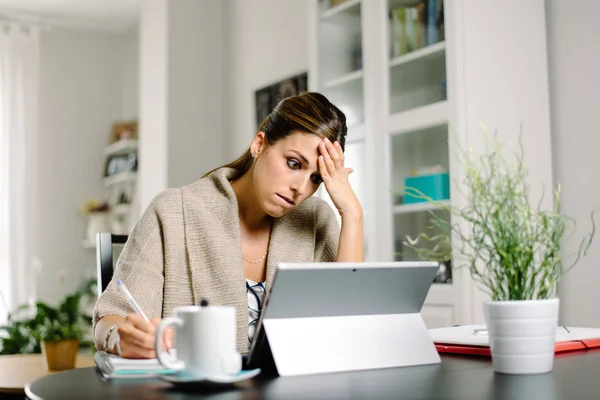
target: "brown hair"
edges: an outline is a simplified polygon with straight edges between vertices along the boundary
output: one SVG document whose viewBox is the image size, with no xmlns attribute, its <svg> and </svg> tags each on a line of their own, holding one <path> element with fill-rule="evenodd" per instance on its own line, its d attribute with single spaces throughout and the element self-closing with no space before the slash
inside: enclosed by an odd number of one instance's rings
<svg viewBox="0 0 600 400">
<path fill-rule="evenodd" d="M 314 92 L 306 92 L 298 95 L 289 97 L 280 101 L 270 114 L 262 122 L 258 128 L 258 132 L 264 131 L 268 147 L 295 132 L 304 132 L 314 134 L 322 138 L 328 138 L 332 143 L 338 141 L 343 151 L 345 148 L 345 137 L 347 133 L 346 116 L 322 94 Z M 235 173 L 231 180 L 237 179 L 245 174 L 251 167 L 253 163 L 250 147 L 245 153 L 235 160 L 204 175 L 206 176 L 218 169 L 226 167 L 236 169 Z"/>
</svg>

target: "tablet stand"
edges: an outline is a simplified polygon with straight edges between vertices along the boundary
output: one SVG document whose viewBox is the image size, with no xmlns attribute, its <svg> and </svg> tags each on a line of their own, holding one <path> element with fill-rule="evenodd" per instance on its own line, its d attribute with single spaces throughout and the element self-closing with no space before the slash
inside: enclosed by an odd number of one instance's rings
<svg viewBox="0 0 600 400">
<path fill-rule="evenodd" d="M 367 315 L 306 318 L 279 318 L 263 319 L 263 324 L 274 363 L 280 376 L 287 376 L 420 365 L 440 363 L 440 358 L 430 337 L 420 314 L 409 314 Z"/>
</svg>

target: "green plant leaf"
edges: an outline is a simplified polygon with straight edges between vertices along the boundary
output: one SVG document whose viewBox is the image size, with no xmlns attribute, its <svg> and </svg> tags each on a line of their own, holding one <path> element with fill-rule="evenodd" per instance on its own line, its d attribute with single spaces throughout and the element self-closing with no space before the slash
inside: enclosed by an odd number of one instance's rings
<svg viewBox="0 0 600 400">
<path fill-rule="evenodd" d="M 465 178 L 458 185 L 458 190 L 466 199 L 466 206 L 458 208 L 433 200 L 414 188 L 406 188 L 411 196 L 429 201 L 436 210 L 445 210 L 453 216 L 455 223 L 442 219 L 432 212 L 432 226 L 444 234 L 423 232 L 414 238 L 407 236 L 403 244 L 424 259 L 439 261 L 447 257 L 458 258 L 452 262 L 453 266 L 469 268 L 471 276 L 494 300 L 523 300 L 551 298 L 555 296 L 559 279 L 586 254 L 595 235 L 595 209 L 590 212 L 591 231 L 582 238 L 576 254 L 566 255 L 562 253 L 562 244 L 573 236 L 576 226 L 574 219 L 559 212 L 561 186 L 554 189 L 554 204 L 550 210 L 541 209 L 545 188 L 536 206 L 530 204 L 529 189 L 527 185 L 527 170 L 523 161 L 523 148 L 520 142 L 520 151 L 514 153 L 515 161 L 512 165 L 503 157 L 503 145 L 496 135 L 489 135 L 486 131 L 486 153 L 478 155 L 458 147 L 459 160 L 463 168 Z M 569 260 L 566 267 L 562 266 L 564 260 Z"/>
</svg>

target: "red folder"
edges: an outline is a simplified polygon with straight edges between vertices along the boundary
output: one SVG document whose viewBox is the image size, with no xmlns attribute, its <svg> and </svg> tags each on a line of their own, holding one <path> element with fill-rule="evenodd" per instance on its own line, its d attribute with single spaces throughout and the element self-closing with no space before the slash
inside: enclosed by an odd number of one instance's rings
<svg viewBox="0 0 600 400">
<path fill-rule="evenodd" d="M 459 326 L 454 335 L 453 328 L 431 329 L 429 331 L 436 348 L 439 353 L 447 353 L 483 356 L 491 356 L 489 345 L 481 343 L 486 341 L 485 335 L 474 335 L 473 338 L 467 336 L 466 330 L 481 329 L 481 325 Z M 578 350 L 586 350 L 600 347 L 600 329 L 592 328 L 587 328 L 559 327 L 557 330 L 557 340 L 555 346 L 555 353 L 559 353 Z"/>
</svg>

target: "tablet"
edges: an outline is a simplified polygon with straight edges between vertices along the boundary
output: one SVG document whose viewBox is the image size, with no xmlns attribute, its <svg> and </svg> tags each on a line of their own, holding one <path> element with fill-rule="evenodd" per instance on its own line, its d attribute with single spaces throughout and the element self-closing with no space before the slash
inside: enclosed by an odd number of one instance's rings
<svg viewBox="0 0 600 400">
<path fill-rule="evenodd" d="M 366 262 L 362 263 L 283 263 L 278 265 L 275 276 L 257 326 L 248 357 L 248 367 L 276 372 L 282 360 L 288 357 L 288 350 L 283 350 L 285 354 L 273 356 L 271 341 L 276 340 L 285 348 L 301 346 L 332 348 L 332 343 L 316 343 L 327 340 L 328 332 L 341 338 L 335 341 L 332 351 L 352 351 L 352 343 L 344 344 L 344 339 L 351 328 L 354 341 L 373 333 L 364 325 L 375 326 L 394 327 L 401 316 L 411 316 L 411 321 L 417 319 L 421 322 L 404 321 L 405 324 L 418 324 L 418 335 L 426 335 L 424 346 L 428 346 L 428 334 L 420 315 L 422 306 L 439 267 L 438 262 Z M 391 360 L 382 360 L 384 365 L 395 363 Z M 278 326 L 274 328 L 264 329 L 269 324 Z M 377 365 L 377 362 L 368 361 L 368 365 Z M 430 347 L 437 354 L 431 341 Z M 309 344 L 301 342 L 313 340 Z"/>
</svg>

